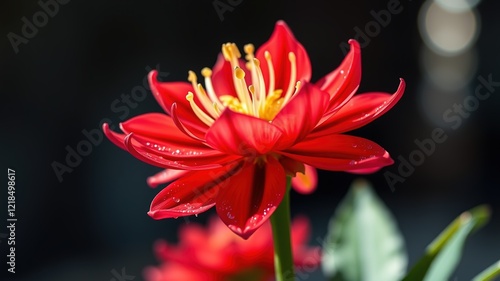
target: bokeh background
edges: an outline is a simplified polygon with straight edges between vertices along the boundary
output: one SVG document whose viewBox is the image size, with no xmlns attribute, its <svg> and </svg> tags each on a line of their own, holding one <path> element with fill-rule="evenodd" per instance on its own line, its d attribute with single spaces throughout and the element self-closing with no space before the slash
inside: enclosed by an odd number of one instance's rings
<svg viewBox="0 0 500 281">
<path fill-rule="evenodd" d="M 161 110 L 149 92 L 145 96 L 139 90 L 149 69 L 159 69 L 164 81 L 186 80 L 188 70 L 200 71 L 204 66 L 212 66 L 222 43 L 230 41 L 242 45 L 251 42 L 258 46 L 268 39 L 277 20 L 284 19 L 308 51 L 313 67 L 313 81 L 336 68 L 344 56 L 341 44 L 356 35 L 363 47 L 363 77 L 359 92 L 376 91 L 395 92 L 400 76 L 406 80 L 408 87 L 400 103 L 391 111 L 368 126 L 351 133 L 374 140 L 388 150 L 396 161 L 395 165 L 367 177 L 394 215 L 404 236 L 411 265 L 423 252 L 425 247 L 452 219 L 465 210 L 482 203 L 492 205 L 493 215 L 490 224 L 470 238 L 454 280 L 467 280 L 500 258 L 499 118 L 500 86 L 492 86 L 490 97 L 475 105 L 470 97 L 483 78 L 500 82 L 500 42 L 498 38 L 500 2 L 491 0 L 475 1 L 442 0 L 438 1 L 259 1 L 242 0 L 198 1 L 88 1 L 66 0 L 58 3 L 58 11 L 45 19 L 41 16 L 37 19 L 41 26 L 15 48 L 11 42 L 13 33 L 22 37 L 23 17 L 33 23 L 33 16 L 43 9 L 37 1 L 2 1 L 0 12 L 0 45 L 1 133 L 0 146 L 3 172 L 8 168 L 16 169 L 16 275 L 7 274 L 5 239 L 1 238 L 1 280 L 113 280 L 112 270 L 121 270 L 141 281 L 143 267 L 157 263 L 151 247 L 158 238 L 176 242 L 178 226 L 188 223 L 203 223 L 213 212 L 186 219 L 155 221 L 146 215 L 151 200 L 158 191 L 147 187 L 145 177 L 161 170 L 138 161 L 106 140 L 95 141 L 90 152 L 59 179 L 53 168 L 55 162 L 66 165 L 68 150 L 74 149 L 106 120 L 115 124 L 142 113 Z M 314 225 L 311 245 L 318 245 L 316 238 L 325 236 L 329 218 L 356 175 L 321 171 L 318 191 L 310 195 L 292 194 L 293 213 L 307 215 Z M 406 178 L 391 189 L 384 176 L 385 171 L 398 174 L 399 156 L 407 159 L 417 148 L 415 141 L 429 138 L 435 128 L 443 128 L 449 137 Z M 443 113 L 464 101 L 472 102 L 466 118 L 453 112 L 454 122 L 443 120 Z M 5 233 L 7 193 L 5 178 L 1 199 L 0 234 Z M 389 4 L 399 9 L 383 25 L 375 23 L 375 14 L 388 9 Z M 219 13 L 214 5 L 231 7 Z M 310 280 L 322 280 L 319 271 Z M 124 100 L 134 92 L 136 99 Z"/>
</svg>

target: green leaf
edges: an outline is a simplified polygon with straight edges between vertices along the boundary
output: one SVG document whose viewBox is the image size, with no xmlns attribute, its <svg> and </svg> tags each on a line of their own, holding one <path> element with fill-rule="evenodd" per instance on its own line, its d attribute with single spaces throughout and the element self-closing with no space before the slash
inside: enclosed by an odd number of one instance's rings
<svg viewBox="0 0 500 281">
<path fill-rule="evenodd" d="M 494 264 L 489 267 L 475 277 L 474 277 L 472 281 L 493 281 L 496 277 L 500 277 L 500 260 Z"/>
<path fill-rule="evenodd" d="M 400 280 L 406 269 L 407 260 L 402 237 L 390 212 L 372 190 L 368 182 L 361 180 L 357 180 L 352 185 L 348 193 L 339 205 L 329 225 L 329 230 L 323 246 L 323 256 L 322 265 L 324 273 L 330 280 L 339 281 L 387 281 Z"/>
<path fill-rule="evenodd" d="M 464 243 L 469 234 L 483 226 L 488 221 L 490 214 L 489 207 L 482 205 L 463 213 L 452 222 L 427 248 L 426 252 L 423 257 L 419 260 L 403 280 L 404 281 L 420 281 L 422 280 L 429 281 L 438 280 L 436 281 L 448 280 L 451 276 L 459 262 Z"/>
</svg>

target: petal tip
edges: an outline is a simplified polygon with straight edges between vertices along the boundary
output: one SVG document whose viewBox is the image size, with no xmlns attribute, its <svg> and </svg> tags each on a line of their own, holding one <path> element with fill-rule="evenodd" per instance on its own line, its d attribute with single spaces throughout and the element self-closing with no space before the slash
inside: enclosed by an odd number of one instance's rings
<svg viewBox="0 0 500 281">
<path fill-rule="evenodd" d="M 256 228 L 251 228 L 248 226 L 246 226 L 243 230 L 242 228 L 235 225 L 228 225 L 228 228 L 236 234 L 242 238 L 246 240 L 258 229 Z"/>
<path fill-rule="evenodd" d="M 288 26 L 284 20 L 278 20 L 275 25 L 276 26 L 280 26 L 284 27 L 288 29 Z"/>
<path fill-rule="evenodd" d="M 360 49 L 360 46 L 358 41 L 354 39 L 349 39 L 348 42 L 351 46 L 351 47 L 356 49 Z"/>
<path fill-rule="evenodd" d="M 154 70 L 151 70 L 148 74 L 148 79 L 151 84 L 151 82 L 155 82 L 157 81 L 158 71 L 153 69 Z"/>
<path fill-rule="evenodd" d="M 158 220 L 162 218 L 162 217 L 159 216 L 159 212 L 155 210 L 156 211 L 151 211 L 151 210 L 147 212 L 147 215 L 156 220 Z"/>
</svg>

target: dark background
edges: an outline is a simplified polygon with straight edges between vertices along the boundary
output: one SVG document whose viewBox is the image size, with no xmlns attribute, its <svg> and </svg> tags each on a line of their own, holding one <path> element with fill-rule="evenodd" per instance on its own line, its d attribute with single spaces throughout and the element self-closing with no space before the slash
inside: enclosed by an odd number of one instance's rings
<svg viewBox="0 0 500 281">
<path fill-rule="evenodd" d="M 65 165 L 68 145 L 73 150 L 86 138 L 82 132 L 100 129 L 99 125 L 106 117 L 114 124 L 142 113 L 161 110 L 151 95 L 121 111 L 113 110 L 113 104 L 123 106 L 121 94 L 130 95 L 133 88 L 141 85 L 149 69 L 159 68 L 167 81 L 186 80 L 188 70 L 200 71 L 203 66 L 212 66 L 222 43 L 230 41 L 240 45 L 251 42 L 258 46 L 268 39 L 277 20 L 284 19 L 309 53 L 313 67 L 313 82 L 336 67 L 344 57 L 339 44 L 355 36 L 355 27 L 364 28 L 373 18 L 369 11 L 386 9 L 388 1 L 257 1 L 243 0 L 220 18 L 211 1 L 73 1 L 59 5 L 59 11 L 25 44 L 19 45 L 17 55 L 7 36 L 11 32 L 21 35 L 24 16 L 30 20 L 41 8 L 36 1 L 3 1 L 0 10 L 0 42 L 1 136 L 0 145 L 3 171 L 10 167 L 16 171 L 16 275 L 6 274 L 6 239 L 1 240 L 2 280 L 109 280 L 113 278 L 111 271 L 124 269 L 140 281 L 143 267 L 156 263 L 152 250 L 153 241 L 160 238 L 175 242 L 178 225 L 205 221 L 210 214 L 185 219 L 154 221 L 146 215 L 151 200 L 158 191 L 147 187 L 145 179 L 159 169 L 140 162 L 105 139 L 92 146 L 92 151 L 59 180 L 51 166 L 55 161 Z M 429 242 L 456 216 L 467 209 L 482 203 L 490 204 L 494 210 L 492 220 L 485 228 L 471 237 L 465 248 L 462 262 L 456 273 L 456 280 L 467 280 L 500 258 L 500 214 L 498 109 L 500 100 L 496 91 L 455 130 L 435 121 L 456 101 L 463 101 L 464 96 L 443 93 L 429 89 L 421 61 L 423 45 L 417 23 L 420 1 L 400 0 L 403 12 L 392 16 L 390 23 L 363 48 L 363 77 L 359 92 L 374 91 L 395 92 L 399 77 L 405 78 L 408 87 L 400 103 L 383 117 L 352 134 L 372 139 L 388 150 L 395 160 L 401 154 L 405 159 L 416 147 L 414 140 L 428 138 L 435 127 L 445 128 L 448 138 L 402 183 L 397 183 L 393 192 L 384 178 L 384 171 L 397 172 L 398 159 L 395 165 L 367 177 L 393 213 L 405 238 L 411 265 L 421 255 Z M 306 196 L 293 193 L 292 212 L 308 215 L 314 224 L 311 244 L 317 245 L 315 238 L 324 236 L 328 219 L 356 175 L 320 171 L 320 185 L 316 193 Z M 480 35 L 474 48 L 478 64 L 473 77 L 464 91 L 470 95 L 478 84 L 477 75 L 499 81 L 500 48 L 498 11 L 499 1 L 485 0 L 476 7 L 481 19 Z M 0 234 L 5 232 L 7 188 L 2 190 Z M 445 103 L 433 114 L 434 100 L 444 96 Z"/>
</svg>

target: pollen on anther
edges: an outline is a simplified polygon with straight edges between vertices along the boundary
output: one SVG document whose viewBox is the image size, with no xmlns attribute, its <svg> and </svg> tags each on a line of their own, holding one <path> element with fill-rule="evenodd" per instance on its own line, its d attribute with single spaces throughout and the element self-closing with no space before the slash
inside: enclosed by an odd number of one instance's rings
<svg viewBox="0 0 500 281">
<path fill-rule="evenodd" d="M 239 79 L 243 79 L 245 77 L 245 73 L 240 67 L 236 67 L 235 70 L 235 76 Z"/>
<path fill-rule="evenodd" d="M 202 76 L 207 77 L 211 77 L 212 75 L 212 70 L 210 68 L 206 67 L 202 69 L 201 72 Z"/>
<path fill-rule="evenodd" d="M 244 44 L 244 49 L 245 53 L 250 54 L 250 53 L 254 53 L 254 51 L 255 49 L 253 44 L 246 44 L 245 46 Z"/>
<path fill-rule="evenodd" d="M 267 60 L 271 60 L 271 58 L 272 60 L 271 55 L 269 51 L 265 51 L 264 55 L 266 59 Z"/>
<path fill-rule="evenodd" d="M 192 71 L 190 71 L 192 70 L 188 71 L 188 76 L 187 80 L 190 82 L 194 82 L 192 81 L 196 82 L 197 80 L 196 74 Z"/>
</svg>

